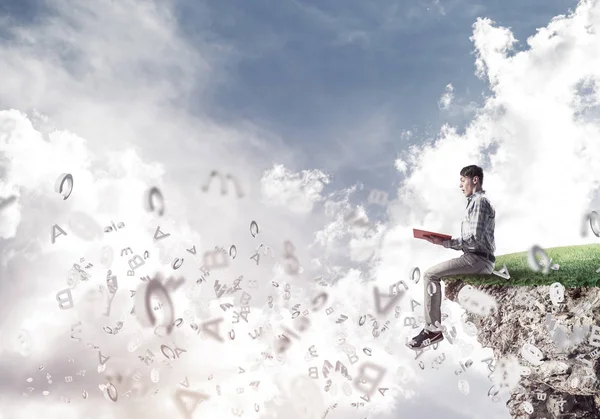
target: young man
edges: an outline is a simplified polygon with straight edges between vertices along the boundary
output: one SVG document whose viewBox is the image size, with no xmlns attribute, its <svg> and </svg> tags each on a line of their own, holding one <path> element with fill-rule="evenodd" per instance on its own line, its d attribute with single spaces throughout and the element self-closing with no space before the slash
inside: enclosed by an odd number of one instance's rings
<svg viewBox="0 0 600 419">
<path fill-rule="evenodd" d="M 467 198 L 465 217 L 461 225 L 461 237 L 447 240 L 431 236 L 426 238 L 430 243 L 465 252 L 462 256 L 436 265 L 426 271 L 424 275 L 424 306 L 426 327 L 407 344 L 411 349 L 420 349 L 443 340 L 443 336 L 441 324 L 441 285 L 440 280 L 447 276 L 466 274 L 489 274 L 493 272 L 495 259 L 494 255 L 495 247 L 494 235 L 495 221 L 495 211 L 482 189 L 483 177 L 483 169 L 475 165 L 471 165 L 463 168 L 460 173 L 460 189 Z"/>
</svg>

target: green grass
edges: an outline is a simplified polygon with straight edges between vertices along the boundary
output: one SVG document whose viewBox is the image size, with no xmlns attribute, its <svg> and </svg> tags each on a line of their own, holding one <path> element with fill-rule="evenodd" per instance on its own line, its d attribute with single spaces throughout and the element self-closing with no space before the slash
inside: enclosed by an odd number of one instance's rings
<svg viewBox="0 0 600 419">
<path fill-rule="evenodd" d="M 444 277 L 443 281 L 461 280 L 465 283 L 473 285 L 535 286 L 540 285 L 550 285 L 555 282 L 559 282 L 567 288 L 584 287 L 595 287 L 600 286 L 600 273 L 595 273 L 600 266 L 600 244 L 583 245 L 559 247 L 544 249 L 545 253 L 552 259 L 551 263 L 560 265 L 557 271 L 550 269 L 546 276 L 541 272 L 534 272 L 529 266 L 527 260 L 528 251 L 497 256 L 495 263 L 495 270 L 500 270 L 505 263 L 511 278 L 507 280 L 493 274 L 465 275 L 460 275 Z"/>
</svg>

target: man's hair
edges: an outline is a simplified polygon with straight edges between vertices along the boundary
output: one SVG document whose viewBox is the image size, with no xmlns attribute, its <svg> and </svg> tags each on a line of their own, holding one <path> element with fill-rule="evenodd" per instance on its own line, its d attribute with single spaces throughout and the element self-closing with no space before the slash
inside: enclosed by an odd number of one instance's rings
<svg viewBox="0 0 600 419">
<path fill-rule="evenodd" d="M 483 170 L 481 167 L 474 165 L 470 165 L 465 167 L 460 171 L 460 175 L 466 177 L 473 179 L 476 175 L 479 179 L 479 184 L 482 185 L 483 183 Z"/>
</svg>

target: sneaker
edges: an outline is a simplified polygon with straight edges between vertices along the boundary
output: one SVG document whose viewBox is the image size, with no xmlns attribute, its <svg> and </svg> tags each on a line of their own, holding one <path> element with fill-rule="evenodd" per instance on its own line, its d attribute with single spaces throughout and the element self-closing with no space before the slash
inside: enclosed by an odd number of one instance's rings
<svg viewBox="0 0 600 419">
<path fill-rule="evenodd" d="M 431 331 L 424 329 L 417 336 L 407 343 L 407 346 L 412 349 L 421 349 L 439 342 L 444 339 L 442 331 Z"/>
</svg>

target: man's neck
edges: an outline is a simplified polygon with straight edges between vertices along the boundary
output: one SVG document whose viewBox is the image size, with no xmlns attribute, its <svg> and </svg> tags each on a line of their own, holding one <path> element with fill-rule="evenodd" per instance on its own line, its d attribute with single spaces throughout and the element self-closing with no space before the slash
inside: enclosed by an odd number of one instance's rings
<svg viewBox="0 0 600 419">
<path fill-rule="evenodd" d="M 467 198 L 469 199 L 471 198 L 476 194 L 480 192 L 485 192 L 480 188 L 478 189 L 477 189 Z"/>
</svg>

